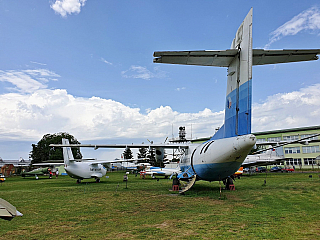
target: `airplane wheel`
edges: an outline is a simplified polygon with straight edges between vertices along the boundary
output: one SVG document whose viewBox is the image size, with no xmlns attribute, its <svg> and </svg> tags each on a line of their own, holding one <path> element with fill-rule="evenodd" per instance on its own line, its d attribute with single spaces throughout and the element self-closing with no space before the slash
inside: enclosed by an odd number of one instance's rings
<svg viewBox="0 0 320 240">
<path fill-rule="evenodd" d="M 233 183 L 233 182 L 232 178 L 228 177 L 226 180 L 226 189 L 229 190 L 230 185 L 234 184 Z"/>
<path fill-rule="evenodd" d="M 96 180 L 96 183 L 100 183 L 100 179 L 98 177 Z"/>
<path fill-rule="evenodd" d="M 77 184 L 81 183 L 81 180 L 79 179 L 78 178 L 76 182 Z"/>
</svg>

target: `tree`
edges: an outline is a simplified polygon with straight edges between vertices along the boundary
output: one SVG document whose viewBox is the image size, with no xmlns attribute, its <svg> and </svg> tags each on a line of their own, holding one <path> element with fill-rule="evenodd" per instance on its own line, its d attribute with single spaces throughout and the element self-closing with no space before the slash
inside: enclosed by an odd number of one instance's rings
<svg viewBox="0 0 320 240">
<path fill-rule="evenodd" d="M 123 154 L 123 158 L 126 159 L 132 159 L 133 158 L 133 154 L 130 148 L 128 147 L 124 150 Z"/>
<path fill-rule="evenodd" d="M 149 158 L 149 160 L 148 160 L 151 165 L 153 166 L 157 166 L 157 164 L 155 156 L 155 150 L 154 148 L 150 148 L 148 149 L 147 158 Z"/>
<path fill-rule="evenodd" d="M 146 158 L 147 156 L 147 148 L 143 147 L 144 148 L 139 148 L 139 152 L 137 154 L 137 158 Z"/>
<path fill-rule="evenodd" d="M 55 148 L 48 146 L 51 144 L 61 144 L 62 142 L 62 138 L 64 138 L 68 139 L 70 144 L 80 144 L 77 139 L 73 136 L 67 133 L 57 133 L 55 134 L 48 134 L 44 135 L 40 141 L 36 144 L 32 144 L 32 150 L 30 153 L 30 158 L 32 158 L 32 164 L 50 160 L 63 160 L 63 151 L 61 147 L 55 147 Z M 82 155 L 80 151 L 80 148 L 72 148 L 72 152 L 75 159 L 81 159 Z"/>
</svg>

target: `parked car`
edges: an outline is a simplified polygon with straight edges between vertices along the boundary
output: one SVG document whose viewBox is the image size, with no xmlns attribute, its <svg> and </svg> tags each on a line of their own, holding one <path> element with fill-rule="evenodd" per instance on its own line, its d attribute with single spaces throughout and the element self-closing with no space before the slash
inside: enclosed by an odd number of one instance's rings
<svg viewBox="0 0 320 240">
<path fill-rule="evenodd" d="M 256 172 L 261 172 L 259 173 L 263 172 L 266 172 L 266 168 L 264 167 L 257 167 L 256 170 Z"/>
<path fill-rule="evenodd" d="M 278 172 L 282 171 L 283 168 L 278 166 L 274 166 L 276 167 L 272 167 L 270 170 L 270 172 Z"/>
<path fill-rule="evenodd" d="M 286 167 L 282 169 L 281 172 L 292 172 L 296 170 L 292 167 Z"/>
</svg>

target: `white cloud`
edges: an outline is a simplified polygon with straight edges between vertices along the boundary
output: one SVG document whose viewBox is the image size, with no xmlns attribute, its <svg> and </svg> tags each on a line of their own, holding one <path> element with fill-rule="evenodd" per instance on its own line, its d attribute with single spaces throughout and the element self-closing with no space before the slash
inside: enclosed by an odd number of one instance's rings
<svg viewBox="0 0 320 240">
<path fill-rule="evenodd" d="M 0 95 L 0 110 L 1 114 L 0 123 L 0 140 L 17 139 L 22 140 L 39 140 L 44 134 L 65 131 L 71 133 L 80 140 L 112 139 L 119 138 L 127 139 L 134 138 L 164 138 L 171 134 L 172 124 L 176 126 L 189 126 L 193 123 L 194 136 L 204 137 L 208 133 L 213 133 L 215 127 L 222 125 L 223 112 L 214 113 L 207 109 L 198 113 L 180 113 L 172 110 L 170 106 L 161 106 L 155 109 L 151 109 L 146 113 L 141 113 L 139 108 L 132 108 L 110 99 L 104 99 L 96 97 L 86 98 L 76 97 L 69 94 L 63 89 L 50 90 L 43 82 L 43 78 L 47 80 L 58 75 L 47 70 L 41 69 L 36 70 L 12 71 L 0 71 L 0 80 L 9 82 L 15 85 L 18 91 Z"/>
<path fill-rule="evenodd" d="M 315 84 L 290 93 L 281 93 L 270 96 L 262 103 L 253 105 L 253 123 L 252 121 L 253 131 L 261 131 L 290 128 L 308 126 L 319 125 L 320 113 L 320 84 Z"/>
<path fill-rule="evenodd" d="M 112 139 L 121 138 L 125 139 L 136 138 L 164 138 L 170 134 L 172 123 L 176 126 L 193 124 L 193 128 L 198 134 L 202 134 L 200 137 L 206 136 L 206 133 L 213 133 L 213 128 L 222 124 L 223 113 L 213 113 L 207 109 L 198 113 L 181 113 L 173 111 L 170 106 L 164 106 L 151 110 L 146 114 L 142 114 L 139 108 L 131 108 L 113 100 L 95 97 L 87 98 L 74 97 L 65 90 L 59 89 L 54 90 L 46 89 L 40 89 L 29 94 L 12 93 L 6 94 L 2 94 L 0 100 L 0 110 L 1 114 L 0 123 L 0 139 L 39 140 L 45 133 L 54 133 L 64 131 L 71 133 L 80 140 Z"/>
<path fill-rule="evenodd" d="M 9 88 L 9 90 L 13 90 L 13 89 L 19 92 L 26 93 L 31 93 L 37 90 L 46 88 L 48 86 L 44 84 L 50 80 L 56 80 L 57 77 L 61 77 L 59 75 L 55 73 L 45 69 L 36 69 L 34 70 L 30 70 L 12 71 L 14 70 L 4 71 L 0 70 L 0 81 L 3 82 L 8 82 L 15 86 L 15 88 Z"/>
<path fill-rule="evenodd" d="M 36 62 L 34 61 L 30 61 L 31 63 L 40 65 L 45 66 L 48 64 Z"/>
<path fill-rule="evenodd" d="M 182 87 L 180 88 L 176 88 L 176 92 L 177 91 L 185 90 L 186 88 L 187 87 Z"/>
<path fill-rule="evenodd" d="M 56 0 L 50 7 L 57 13 L 61 15 L 62 17 L 66 17 L 68 15 L 66 14 L 70 14 L 74 13 L 79 14 L 81 9 L 85 4 L 86 0 Z"/>
<path fill-rule="evenodd" d="M 101 58 L 101 61 L 109 65 L 113 65 L 114 64 L 108 61 L 103 58 Z"/>
<path fill-rule="evenodd" d="M 140 108 L 131 108 L 113 100 L 96 97 L 84 98 L 72 96 L 65 89 L 48 89 L 38 78 L 58 76 L 57 74 L 44 70 L 27 70 L 18 72 L 10 71 L 0 71 L 0 79 L 13 83 L 23 91 L 1 94 L 0 99 L 0 140 L 38 141 L 46 133 L 68 132 L 76 137 L 79 141 L 124 139 L 124 143 L 131 139 L 137 138 L 144 139 L 164 139 L 171 135 L 172 125 L 176 128 L 180 126 L 192 127 L 192 137 L 206 137 L 212 135 L 217 127 L 223 124 L 224 111 L 214 112 L 208 109 L 195 113 L 182 113 L 175 111 L 169 106 L 161 106 L 155 109 L 150 109 L 145 113 L 141 113 Z M 289 93 L 280 93 L 269 97 L 262 103 L 253 104 L 253 131 L 260 131 L 317 125 L 319 125 L 320 113 L 320 83 Z M 191 129 L 186 133 L 191 135 Z"/>
<path fill-rule="evenodd" d="M 121 72 L 123 78 L 137 78 L 142 79 L 149 80 L 152 78 L 163 78 L 165 77 L 166 73 L 162 71 L 157 67 L 154 68 L 153 72 L 152 72 L 145 67 L 142 66 L 132 65 L 129 69 Z"/>
<path fill-rule="evenodd" d="M 277 41 L 286 36 L 293 35 L 295 35 L 300 32 L 304 30 L 310 30 L 313 32 L 318 32 L 316 31 L 320 29 L 320 11 L 318 7 L 313 7 L 311 8 L 306 10 L 294 17 L 289 21 L 284 24 L 271 33 L 271 37 L 268 44 L 266 44 L 264 48 L 267 49 L 269 48 L 271 44 Z"/>
<path fill-rule="evenodd" d="M 123 77 L 128 78 L 139 78 L 147 80 L 154 77 L 153 73 L 149 71 L 146 67 L 132 65 L 129 69 L 130 70 L 122 71 L 121 73 Z"/>
</svg>

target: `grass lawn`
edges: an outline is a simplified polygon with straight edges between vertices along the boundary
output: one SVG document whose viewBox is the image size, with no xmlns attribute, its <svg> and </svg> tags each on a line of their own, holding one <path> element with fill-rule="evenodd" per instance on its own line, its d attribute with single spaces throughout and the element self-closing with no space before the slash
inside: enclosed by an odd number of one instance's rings
<svg viewBox="0 0 320 240">
<path fill-rule="evenodd" d="M 260 174 L 244 177 L 235 181 L 236 191 L 223 191 L 220 201 L 219 182 L 210 182 L 199 181 L 184 195 L 180 195 L 167 190 L 171 188 L 172 180 L 164 179 L 157 181 L 153 179 L 144 180 L 129 174 L 128 189 L 123 181 L 123 172 L 108 173 L 109 179 L 103 178 L 99 184 L 91 180 L 85 180 L 80 184 L 76 184 L 74 179 L 67 176 L 61 176 L 57 179 L 53 178 L 41 177 L 37 181 L 33 178 L 11 177 L 0 186 L 0 197 L 14 205 L 24 216 L 15 218 L 11 221 L 0 220 L 0 239 L 135 239 L 237 239 L 241 238 L 252 239 L 320 239 L 320 182 L 319 173 L 312 173 L 313 178 L 309 178 L 310 173 L 276 173 L 267 175 L 267 185 L 263 186 L 266 175 Z"/>
</svg>

